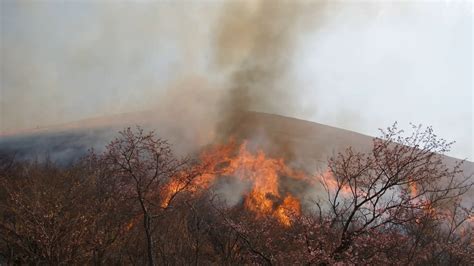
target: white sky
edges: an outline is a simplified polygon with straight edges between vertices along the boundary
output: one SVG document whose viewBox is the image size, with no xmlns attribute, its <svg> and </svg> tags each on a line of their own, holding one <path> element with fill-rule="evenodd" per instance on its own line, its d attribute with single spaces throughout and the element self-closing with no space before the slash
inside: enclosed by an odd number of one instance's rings
<svg viewBox="0 0 474 266">
<path fill-rule="evenodd" d="M 412 4 L 385 4 L 371 10 L 364 9 L 361 5 L 345 6 L 337 11 L 338 18 L 328 22 L 323 32 L 316 33 L 303 44 L 295 73 L 301 81 L 301 87 L 307 91 L 301 99 L 311 106 L 311 99 L 318 96 L 319 112 L 306 116 L 311 120 L 342 127 L 371 135 L 377 134 L 377 128 L 385 127 L 397 120 L 403 128 L 408 128 L 409 122 L 432 125 L 438 135 L 446 139 L 457 141 L 451 154 L 458 157 L 468 157 L 473 160 L 473 112 L 473 44 L 472 3 L 423 1 Z M 343 111 L 339 113 L 333 111 L 334 106 L 342 107 Z M 316 92 L 312 97 L 308 97 L 312 92 Z"/>
<path fill-rule="evenodd" d="M 207 67 L 212 51 L 213 28 L 221 3 L 213 2 L 148 3 L 131 1 L 121 5 L 110 4 L 94 4 L 90 1 L 61 2 L 55 1 L 30 2 L 1 0 L 1 37 L 0 131 L 56 124 L 90 117 L 150 108 L 176 80 L 197 76 L 215 80 L 215 69 Z M 301 110 L 283 114 L 344 128 L 371 135 L 377 135 L 379 127 L 386 127 L 396 121 L 406 128 L 409 122 L 432 125 L 439 136 L 457 141 L 451 155 L 473 160 L 473 71 L 472 64 L 473 8 L 470 2 L 443 1 L 383 2 L 343 1 L 329 7 L 325 12 L 324 26 L 314 29 L 309 28 L 298 39 L 289 75 L 297 98 L 301 105 Z"/>
</svg>

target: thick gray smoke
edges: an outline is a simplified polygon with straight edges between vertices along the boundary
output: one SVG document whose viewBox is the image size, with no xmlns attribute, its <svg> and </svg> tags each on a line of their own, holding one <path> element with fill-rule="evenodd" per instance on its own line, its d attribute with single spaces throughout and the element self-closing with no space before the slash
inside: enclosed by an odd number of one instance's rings
<svg viewBox="0 0 474 266">
<path fill-rule="evenodd" d="M 216 67 L 230 72 L 227 86 L 229 90 L 222 101 L 221 106 L 223 113 L 218 130 L 224 136 L 235 133 L 241 123 L 243 112 L 248 111 L 261 111 L 271 113 L 291 113 L 300 106 L 296 99 L 293 86 L 287 75 L 290 71 L 293 56 L 299 36 L 306 33 L 310 29 L 314 31 L 321 19 L 324 2 L 261 1 L 244 4 L 240 2 L 232 2 L 225 6 L 218 21 L 215 39 Z"/>
<path fill-rule="evenodd" d="M 204 144 L 215 139 L 217 133 L 225 138 L 249 124 L 242 111 L 253 110 L 301 118 L 372 135 L 378 134 L 377 128 L 386 126 L 397 120 L 404 124 L 411 122 L 433 125 L 441 136 L 458 141 L 452 155 L 462 157 L 472 155 L 472 23 L 472 4 L 459 2 L 425 3 L 322 1 L 250 1 L 160 1 L 156 2 L 24 1 L 0 0 L 0 65 L 0 134 L 26 129 L 69 123 L 78 120 L 148 110 L 147 114 L 140 113 L 139 119 L 126 120 L 140 124 L 147 122 L 161 135 L 184 147 L 197 143 Z M 267 131 L 252 137 L 261 140 L 274 141 Z"/>
<path fill-rule="evenodd" d="M 329 152 L 325 143 L 314 147 L 311 137 L 324 139 L 324 132 L 314 132 L 295 141 L 283 134 L 293 131 L 305 131 L 304 123 L 274 123 L 269 116 L 263 118 L 273 126 L 269 131 L 259 127 L 260 118 L 247 115 L 246 111 L 258 111 L 302 118 L 370 134 L 376 134 L 376 129 L 401 119 L 432 124 L 446 130 L 440 134 L 460 141 L 467 155 L 472 144 L 472 115 L 469 97 L 451 97 L 457 93 L 466 95 L 473 66 L 465 59 L 472 55 L 472 41 L 464 38 L 472 27 L 470 5 L 433 3 L 418 4 L 333 1 L 274 0 L 143 2 L 29 2 L 1 0 L 0 133 L 26 128 L 46 127 L 78 120 L 93 117 L 107 117 L 74 125 L 74 129 L 105 126 L 113 131 L 101 131 L 100 139 L 93 134 L 63 136 L 60 145 L 51 145 L 59 136 L 29 139 L 40 148 L 58 146 L 57 158 L 75 157 L 75 152 L 93 144 L 101 146 L 115 135 L 117 127 L 139 125 L 155 129 L 158 135 L 171 141 L 179 155 L 192 152 L 217 139 L 225 141 L 232 136 L 250 139 L 250 147 L 273 148 L 275 153 L 284 154 L 292 165 L 301 166 L 295 153 L 303 148 L 316 150 L 305 158 L 311 160 L 319 153 Z M 223 183 L 216 188 L 234 205 L 248 186 Z M 288 190 L 305 190 L 289 181 L 282 185 Z M 25 141 L 18 141 L 9 146 L 19 147 Z M 68 145 L 80 148 L 62 151 Z M 279 126 L 292 125 L 282 131 Z M 345 142 L 332 135 L 340 144 Z"/>
</svg>

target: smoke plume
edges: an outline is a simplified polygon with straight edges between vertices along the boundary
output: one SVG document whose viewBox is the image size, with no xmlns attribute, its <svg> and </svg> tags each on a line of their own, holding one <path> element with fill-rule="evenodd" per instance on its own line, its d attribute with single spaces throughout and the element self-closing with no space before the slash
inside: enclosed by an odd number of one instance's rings
<svg viewBox="0 0 474 266">
<path fill-rule="evenodd" d="M 433 125 L 440 135 L 458 141 L 451 155 L 470 158 L 472 151 L 472 84 L 472 4 L 466 2 L 432 3 L 397 3 L 330 1 L 290 1 L 280 0 L 119 2 L 65 2 L 0 1 L 0 55 L 0 134 L 26 129 L 47 127 L 79 120 L 149 110 L 133 124 L 144 124 L 144 120 L 162 136 L 183 147 L 240 134 L 246 124 L 250 125 L 244 111 L 259 111 L 306 119 L 371 135 L 378 134 L 377 128 L 386 126 L 397 120 L 403 124 L 410 122 Z M 254 126 L 259 133 L 251 138 L 275 143 L 274 136 L 260 129 Z"/>
<path fill-rule="evenodd" d="M 259 1 L 257 2 L 232 2 L 225 6 L 218 21 L 215 40 L 216 68 L 229 71 L 228 92 L 220 104 L 224 114 L 219 122 L 217 131 L 225 136 L 235 133 L 242 122 L 242 114 L 247 111 L 261 111 L 271 113 L 282 113 L 283 109 L 290 113 L 299 106 L 295 98 L 294 88 L 287 78 L 292 64 L 293 52 L 299 36 L 309 29 L 313 30 L 320 13 L 323 8 L 323 2 L 317 2 Z"/>
</svg>

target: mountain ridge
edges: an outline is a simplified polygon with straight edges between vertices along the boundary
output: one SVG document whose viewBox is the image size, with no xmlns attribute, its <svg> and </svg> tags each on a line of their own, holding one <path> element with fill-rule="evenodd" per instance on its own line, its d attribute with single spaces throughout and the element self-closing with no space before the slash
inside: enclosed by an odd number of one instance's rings
<svg viewBox="0 0 474 266">
<path fill-rule="evenodd" d="M 162 137 L 169 139 L 171 143 L 175 143 L 182 150 L 186 150 L 186 146 L 195 145 L 195 137 L 180 139 L 181 134 L 176 134 L 177 129 L 166 131 L 174 126 L 169 124 L 171 120 L 159 119 L 154 111 L 142 111 L 80 120 L 72 122 L 39 129 L 26 130 L 15 134 L 0 135 L 0 152 L 16 152 L 20 157 L 31 158 L 46 153 L 52 159 L 60 159 L 65 156 L 66 162 L 85 153 L 90 148 L 100 150 L 111 140 L 116 136 L 118 131 L 124 128 L 139 125 L 147 129 L 156 129 L 162 125 L 164 126 L 156 132 L 164 133 Z M 262 148 L 274 156 L 288 155 L 287 158 L 296 159 L 306 165 L 312 161 L 325 161 L 330 156 L 350 146 L 364 150 L 370 149 L 374 137 L 348 130 L 306 120 L 279 115 L 259 112 L 243 112 L 234 136 L 240 139 L 248 139 L 251 145 Z M 449 161 L 457 161 L 461 159 L 443 155 Z M 474 171 L 474 163 L 466 160 L 466 164 Z"/>
</svg>

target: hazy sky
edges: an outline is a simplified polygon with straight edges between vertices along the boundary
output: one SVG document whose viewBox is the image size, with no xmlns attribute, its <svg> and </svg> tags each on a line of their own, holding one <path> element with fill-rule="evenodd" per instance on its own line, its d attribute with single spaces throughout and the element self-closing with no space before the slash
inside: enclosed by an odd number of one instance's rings
<svg viewBox="0 0 474 266">
<path fill-rule="evenodd" d="M 165 97 L 188 80 L 204 80 L 211 84 L 224 84 L 230 70 L 215 66 L 216 32 L 226 3 L 214 1 L 176 1 L 144 2 L 121 1 L 120 3 L 87 1 L 19 1 L 1 0 L 1 37 L 0 132 L 62 123 L 91 117 L 153 108 Z M 298 24 L 292 37 L 285 75 L 279 82 L 296 100 L 298 108 L 285 109 L 283 104 L 278 113 L 344 128 L 371 135 L 377 135 L 379 127 L 385 127 L 398 120 L 403 128 L 410 122 L 432 125 L 440 137 L 457 141 L 451 155 L 473 159 L 473 73 L 472 62 L 473 8 L 470 2 L 448 1 L 418 1 L 404 2 L 333 1 L 315 8 L 314 15 L 320 17 L 317 23 L 311 22 Z M 231 41 L 246 43 L 245 28 L 237 28 Z"/>
</svg>

